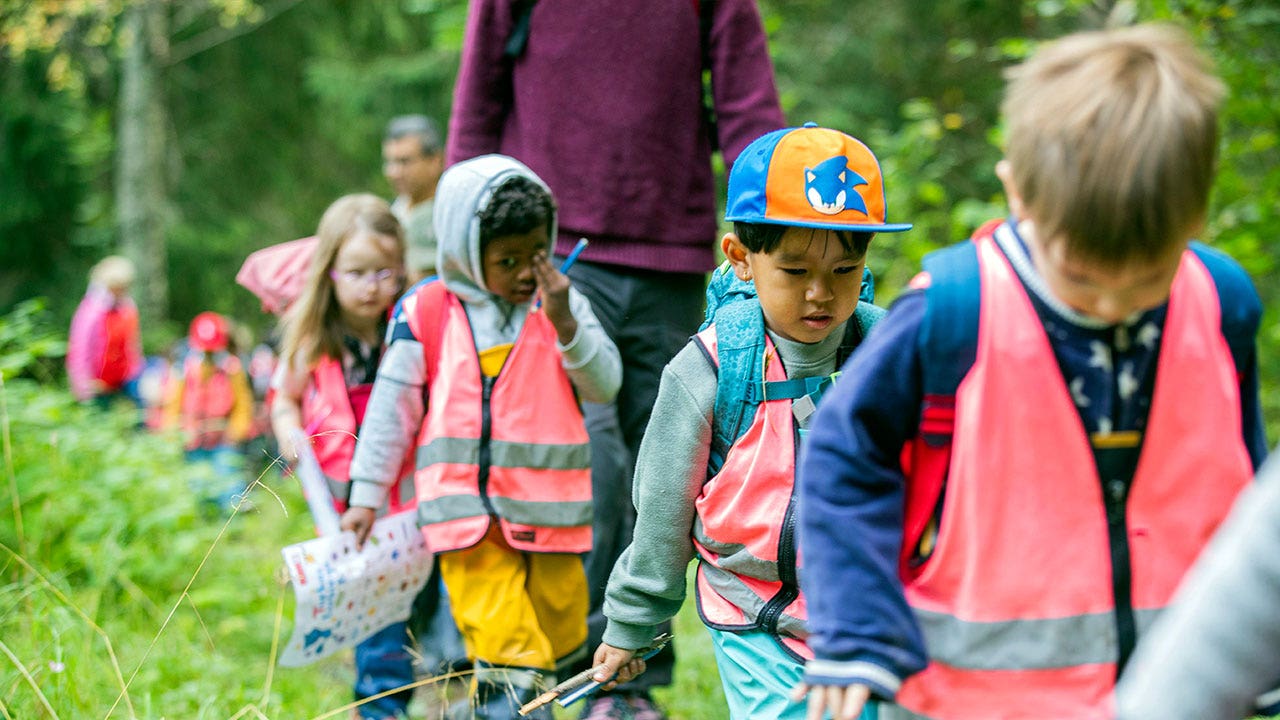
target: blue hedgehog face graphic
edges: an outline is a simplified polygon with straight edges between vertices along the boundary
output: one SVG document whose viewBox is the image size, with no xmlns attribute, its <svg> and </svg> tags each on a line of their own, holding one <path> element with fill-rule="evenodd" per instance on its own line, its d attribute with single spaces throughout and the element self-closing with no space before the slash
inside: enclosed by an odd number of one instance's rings
<svg viewBox="0 0 1280 720">
<path fill-rule="evenodd" d="M 847 209 L 857 209 L 866 215 L 867 209 L 862 197 L 854 190 L 856 186 L 869 184 L 863 177 L 849 168 L 847 156 L 835 156 L 818 164 L 812 168 L 805 168 L 805 195 L 809 203 L 817 212 L 827 215 L 835 215 Z"/>
</svg>

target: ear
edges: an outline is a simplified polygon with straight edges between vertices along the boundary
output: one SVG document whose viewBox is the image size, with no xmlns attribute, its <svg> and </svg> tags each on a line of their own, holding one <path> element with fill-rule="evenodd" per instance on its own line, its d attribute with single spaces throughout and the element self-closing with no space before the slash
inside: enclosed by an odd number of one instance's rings
<svg viewBox="0 0 1280 720">
<path fill-rule="evenodd" d="M 1007 159 L 1002 159 L 995 165 L 995 172 L 1002 184 L 1010 211 L 1015 218 L 1021 219 L 1027 219 L 1024 213 L 1024 208 L 1021 196 L 1014 182 L 1012 167 Z"/>
<path fill-rule="evenodd" d="M 730 232 L 724 235 L 721 241 L 721 249 L 727 260 L 731 263 L 738 278 L 745 281 L 752 279 L 750 264 L 748 258 L 750 252 L 735 233 Z"/>
</svg>

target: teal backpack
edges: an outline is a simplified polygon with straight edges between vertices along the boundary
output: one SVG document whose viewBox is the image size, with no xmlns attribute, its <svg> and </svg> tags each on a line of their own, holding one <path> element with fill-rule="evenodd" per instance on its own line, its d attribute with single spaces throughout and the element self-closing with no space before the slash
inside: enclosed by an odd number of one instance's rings
<svg viewBox="0 0 1280 720">
<path fill-rule="evenodd" d="M 708 467 L 708 476 L 714 475 L 722 466 L 729 449 L 748 428 L 754 417 L 757 406 L 766 399 L 795 399 L 794 410 L 801 421 L 811 414 L 822 395 L 832 384 L 840 372 L 825 376 L 797 378 L 793 376 L 784 381 L 763 381 L 763 359 L 765 343 L 765 332 L 763 316 L 753 282 L 738 279 L 727 260 L 713 272 L 706 291 L 706 314 L 699 333 L 714 323 L 717 329 L 718 362 L 700 341 L 699 346 L 717 374 L 718 380 L 713 422 L 711 451 Z M 837 367 L 841 366 L 886 310 L 872 304 L 874 293 L 874 280 L 870 270 L 864 268 L 859 300 L 837 354 Z"/>
</svg>

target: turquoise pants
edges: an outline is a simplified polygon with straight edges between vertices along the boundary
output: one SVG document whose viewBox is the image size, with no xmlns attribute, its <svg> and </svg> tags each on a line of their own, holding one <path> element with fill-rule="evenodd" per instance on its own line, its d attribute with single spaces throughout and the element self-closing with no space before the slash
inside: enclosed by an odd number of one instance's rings
<svg viewBox="0 0 1280 720">
<path fill-rule="evenodd" d="M 793 702 L 790 698 L 791 691 L 803 679 L 803 665 L 786 653 L 769 634 L 758 631 L 738 633 L 708 628 L 714 647 L 719 672 L 732 720 L 805 720 L 806 706 L 804 702 Z M 860 720 L 876 720 L 876 708 L 870 701 L 860 715 Z"/>
</svg>

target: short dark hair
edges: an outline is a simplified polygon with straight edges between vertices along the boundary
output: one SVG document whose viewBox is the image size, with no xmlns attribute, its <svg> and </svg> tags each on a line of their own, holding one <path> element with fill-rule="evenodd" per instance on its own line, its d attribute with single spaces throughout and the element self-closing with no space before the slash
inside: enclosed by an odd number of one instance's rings
<svg viewBox="0 0 1280 720">
<path fill-rule="evenodd" d="M 750 252 L 761 253 L 773 253 L 781 244 L 782 237 L 788 228 L 806 229 L 814 233 L 824 232 L 823 229 L 778 224 L 741 222 L 734 222 L 734 232 L 742 243 Z M 865 255 L 870 242 L 876 233 L 844 230 L 832 230 L 846 252 L 859 256 Z"/>
<path fill-rule="evenodd" d="M 489 202 L 478 214 L 480 225 L 480 247 L 482 252 L 493 239 L 527 233 L 541 225 L 546 227 L 549 237 L 557 208 L 549 191 L 541 185 L 526 176 L 515 176 L 503 182 L 495 189 Z"/>
<path fill-rule="evenodd" d="M 435 122 L 425 115 L 416 114 L 398 116 L 391 119 L 388 123 L 384 137 L 384 142 L 401 139 L 405 137 L 413 136 L 418 138 L 421 146 L 421 153 L 426 156 L 434 155 L 440 152 L 442 144 L 439 130 Z"/>
</svg>

